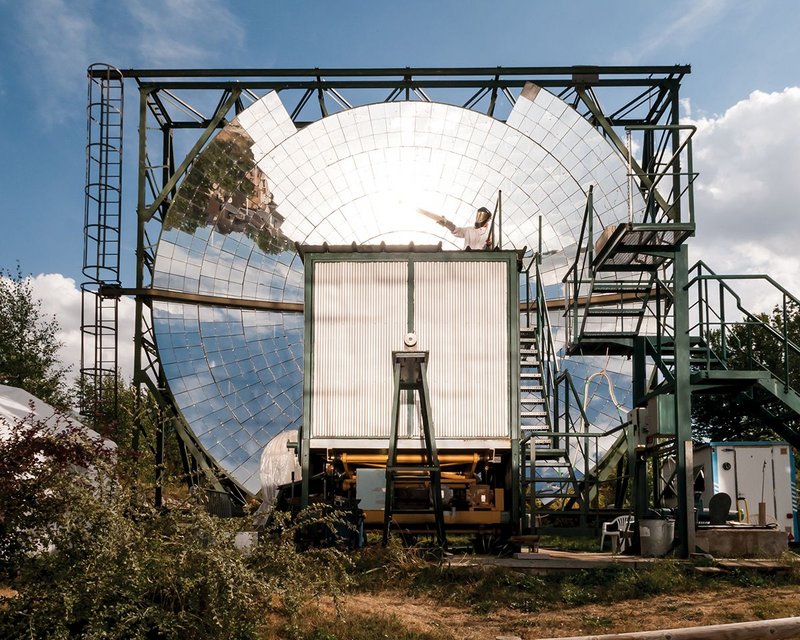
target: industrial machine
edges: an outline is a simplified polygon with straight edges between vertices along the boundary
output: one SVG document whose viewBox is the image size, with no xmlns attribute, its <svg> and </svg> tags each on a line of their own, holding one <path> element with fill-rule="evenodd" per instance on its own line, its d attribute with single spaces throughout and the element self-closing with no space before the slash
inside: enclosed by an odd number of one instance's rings
<svg viewBox="0 0 800 640">
<path fill-rule="evenodd" d="M 513 251 L 444 251 L 438 246 L 361 246 L 300 247 L 305 268 L 304 419 L 300 440 L 303 502 L 357 500 L 367 525 L 390 527 L 414 533 L 445 525 L 448 530 L 509 532 L 517 527 L 519 506 L 517 501 L 519 422 L 518 254 Z"/>
<path fill-rule="evenodd" d="M 202 482 L 238 504 L 288 483 L 299 502 L 358 500 L 370 525 L 436 531 L 487 526 L 512 531 L 538 527 L 542 516 L 590 528 L 626 509 L 639 519 L 663 498 L 650 495 L 649 472 L 674 457 L 680 555 L 693 551 L 692 394 L 726 394 L 797 447 L 800 397 L 792 387 L 798 347 L 786 334 L 743 307 L 727 279 L 702 263 L 689 267 L 687 242 L 695 233 L 691 128 L 679 122 L 679 88 L 688 66 L 438 69 L 123 70 L 97 64 L 89 69 L 83 339 L 84 415 L 110 403 L 117 366 L 117 304 L 121 295 L 136 296 L 135 382 L 149 388 L 166 417 L 151 440 L 159 503 L 166 433 L 176 433 L 190 484 Z M 135 80 L 139 99 L 135 286 L 121 286 L 123 88 Z M 456 252 L 462 245 L 438 219 L 469 225 L 478 206 L 494 211 L 492 251 Z M 758 333 L 778 344 L 779 362 L 759 361 L 751 338 Z M 783 301 L 781 324 L 785 329 L 796 298 L 764 276 Z M 465 291 L 485 278 L 504 285 L 477 299 Z M 605 483 L 614 481 L 613 513 L 598 513 Z M 491 337 L 492 362 L 484 360 L 486 336 Z"/>
</svg>

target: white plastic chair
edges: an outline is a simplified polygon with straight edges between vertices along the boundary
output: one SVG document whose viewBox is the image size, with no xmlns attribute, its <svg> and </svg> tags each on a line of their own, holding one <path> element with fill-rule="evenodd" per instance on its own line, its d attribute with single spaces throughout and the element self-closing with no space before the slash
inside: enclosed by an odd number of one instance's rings
<svg viewBox="0 0 800 640">
<path fill-rule="evenodd" d="M 604 541 L 607 536 L 611 539 L 612 547 L 612 552 L 618 553 L 623 551 L 627 543 L 628 539 L 626 535 L 635 518 L 630 515 L 624 515 L 616 518 L 609 522 L 603 523 L 601 534 L 600 549 L 602 551 L 604 547 Z"/>
</svg>

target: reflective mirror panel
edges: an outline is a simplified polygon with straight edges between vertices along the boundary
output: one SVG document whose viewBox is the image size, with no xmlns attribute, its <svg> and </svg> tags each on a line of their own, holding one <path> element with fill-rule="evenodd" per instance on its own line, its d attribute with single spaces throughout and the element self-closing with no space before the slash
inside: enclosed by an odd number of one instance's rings
<svg viewBox="0 0 800 640">
<path fill-rule="evenodd" d="M 218 134 L 194 162 L 166 216 L 158 246 L 153 287 L 180 292 L 262 301 L 301 303 L 303 299 L 303 268 L 294 248 L 296 242 L 308 244 L 442 243 L 445 249 L 461 248 L 462 240 L 416 209 L 422 208 L 448 218 L 459 226 L 471 226 L 478 206 L 493 211 L 502 190 L 502 228 L 496 218 L 496 238 L 506 248 L 537 248 L 541 215 L 545 283 L 556 292 L 576 248 L 589 184 L 594 185 L 597 236 L 605 225 L 628 219 L 626 166 L 598 132 L 567 105 L 544 90 L 520 96 L 507 123 L 452 105 L 420 102 L 382 103 L 350 109 L 297 130 L 276 93 L 270 93 L 239 115 Z M 201 447 L 247 492 L 257 493 L 260 451 L 278 432 L 301 425 L 303 316 L 299 312 L 247 310 L 183 303 L 156 302 L 152 311 L 159 354 L 172 394 Z M 597 415 L 613 420 L 617 409 L 598 391 Z M 608 370 L 626 377 L 621 364 L 608 364 Z M 583 378 L 596 370 L 586 362 Z"/>
</svg>

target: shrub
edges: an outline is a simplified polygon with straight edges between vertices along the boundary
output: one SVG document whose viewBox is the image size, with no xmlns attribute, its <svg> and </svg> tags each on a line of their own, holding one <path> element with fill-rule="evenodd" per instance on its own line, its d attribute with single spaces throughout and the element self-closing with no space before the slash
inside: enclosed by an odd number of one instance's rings
<svg viewBox="0 0 800 640">
<path fill-rule="evenodd" d="M 3 501 L 3 534 L 0 546 L 6 552 L 5 581 L 17 592 L 0 607 L 0 637 L 105 638 L 194 638 L 260 638 L 270 609 L 279 611 L 289 622 L 289 632 L 293 633 L 304 602 L 323 594 L 337 595 L 347 585 L 347 556 L 336 548 L 300 550 L 295 543 L 299 525 L 278 514 L 255 550 L 245 554 L 234 546 L 235 533 L 248 521 L 217 518 L 208 514 L 198 501 L 189 501 L 170 511 L 157 510 L 129 484 L 117 464 L 86 448 L 83 463 L 95 470 L 93 475 L 81 474 L 63 458 L 51 454 L 60 452 L 43 425 L 34 425 L 27 434 L 39 440 L 42 447 L 29 447 L 36 462 L 27 469 L 15 461 L 13 470 L 6 468 Z M 321 526 L 332 526 L 334 517 L 312 513 L 305 516 Z M 9 467 L 6 443 L 0 443 L 0 464 Z"/>
</svg>

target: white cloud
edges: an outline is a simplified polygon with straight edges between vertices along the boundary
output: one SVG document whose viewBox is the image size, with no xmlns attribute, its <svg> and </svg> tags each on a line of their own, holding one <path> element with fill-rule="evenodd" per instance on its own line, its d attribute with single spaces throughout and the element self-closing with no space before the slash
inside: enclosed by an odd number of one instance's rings
<svg viewBox="0 0 800 640">
<path fill-rule="evenodd" d="M 718 273 L 767 273 L 796 295 L 800 295 L 800 160 L 800 87 L 792 87 L 776 93 L 755 92 L 730 108 L 722 116 L 692 121 L 698 128 L 694 144 L 694 167 L 701 173 L 695 187 L 697 236 L 692 243 L 691 258 L 701 258 Z M 763 311 L 775 302 L 774 298 L 765 298 L 752 286 L 746 286 L 748 300 Z"/>
<path fill-rule="evenodd" d="M 63 345 L 60 355 L 63 364 L 72 366 L 71 379 L 79 375 L 81 359 L 81 292 L 75 281 L 60 274 L 39 274 L 31 279 L 33 295 L 42 301 L 42 312 L 46 318 L 55 317 L 61 327 L 56 337 Z M 122 297 L 119 302 L 118 333 L 118 365 L 126 382 L 131 380 L 133 372 L 133 342 L 135 307 L 133 299 Z M 87 321 L 92 322 L 94 316 L 93 298 L 87 312 Z M 92 353 L 89 349 L 87 359 L 92 357 Z"/>
<path fill-rule="evenodd" d="M 72 109 L 62 100 L 65 95 L 82 95 L 85 90 L 84 71 L 88 65 L 88 45 L 97 35 L 96 27 L 91 19 L 92 3 L 86 0 L 80 0 L 68 3 L 64 0 L 30 0 L 21 5 L 19 39 L 30 59 L 28 76 L 32 82 L 31 86 L 37 100 L 38 110 L 49 123 L 62 121 Z"/>
<path fill-rule="evenodd" d="M 40 114 L 51 125 L 81 113 L 75 106 L 75 101 L 85 98 L 86 84 L 85 71 L 91 63 L 106 62 L 121 68 L 159 66 L 195 66 L 209 63 L 224 53 L 240 50 L 244 41 L 244 29 L 222 0 L 133 0 L 113 6 L 91 0 L 27 0 L 17 6 L 18 45 L 25 54 L 26 74 Z"/>
<path fill-rule="evenodd" d="M 653 27 L 645 28 L 640 39 L 631 47 L 616 53 L 615 58 L 620 62 L 630 63 L 641 60 L 654 53 L 665 49 L 674 52 L 677 47 L 685 47 L 699 40 L 707 30 L 721 19 L 727 11 L 734 11 L 739 8 L 728 0 L 688 0 L 681 3 L 664 3 L 663 7 L 667 10 L 668 15 L 651 20 Z"/>
<path fill-rule="evenodd" d="M 136 45 L 137 57 L 145 63 L 160 66 L 183 66 L 207 62 L 242 46 L 244 39 L 244 29 L 232 13 L 218 0 L 166 0 L 158 3 L 145 0 L 131 0 L 125 5 L 133 20 L 134 27 L 137 32 Z"/>
</svg>

